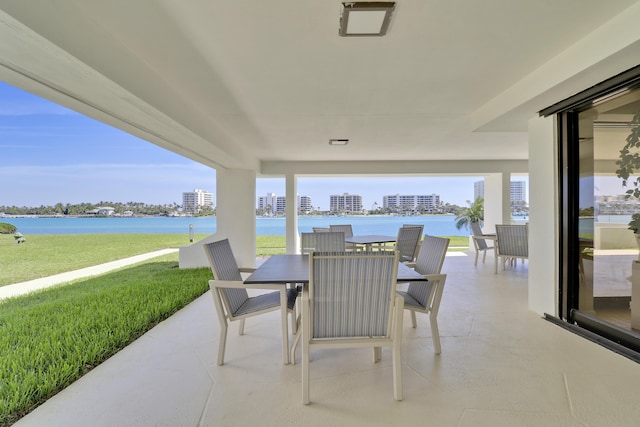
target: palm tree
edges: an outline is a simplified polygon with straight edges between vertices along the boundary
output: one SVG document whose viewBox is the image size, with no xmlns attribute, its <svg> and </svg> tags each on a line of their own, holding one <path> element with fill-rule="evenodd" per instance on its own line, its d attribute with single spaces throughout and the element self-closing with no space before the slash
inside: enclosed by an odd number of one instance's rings
<svg viewBox="0 0 640 427">
<path fill-rule="evenodd" d="M 456 212 L 456 216 L 455 220 L 457 229 L 461 229 L 463 226 L 468 228 L 470 223 L 483 221 L 484 219 L 483 198 L 479 197 L 473 202 L 466 200 L 470 207 L 464 208 L 459 208 Z"/>
</svg>

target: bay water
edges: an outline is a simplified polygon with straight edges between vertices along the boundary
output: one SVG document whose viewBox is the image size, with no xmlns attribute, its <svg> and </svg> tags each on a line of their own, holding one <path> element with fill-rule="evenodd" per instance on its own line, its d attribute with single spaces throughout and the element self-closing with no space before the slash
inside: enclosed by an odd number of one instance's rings
<svg viewBox="0 0 640 427">
<path fill-rule="evenodd" d="M 132 233 L 155 234 L 188 234 L 192 224 L 195 233 L 213 234 L 216 230 L 216 217 L 81 217 L 6 217 L 0 217 L 0 222 L 12 223 L 23 235 L 36 234 L 111 234 Z M 313 227 L 328 227 L 332 224 L 351 224 L 355 235 L 377 234 L 382 235 L 396 235 L 402 224 L 423 224 L 424 233 L 437 236 L 468 236 L 470 231 L 465 228 L 458 230 L 455 225 L 455 217 L 450 215 L 434 216 L 349 216 L 345 217 L 327 216 L 299 216 L 298 221 L 299 232 L 311 232 Z M 256 217 L 256 235 L 285 235 L 285 217 Z"/>
</svg>

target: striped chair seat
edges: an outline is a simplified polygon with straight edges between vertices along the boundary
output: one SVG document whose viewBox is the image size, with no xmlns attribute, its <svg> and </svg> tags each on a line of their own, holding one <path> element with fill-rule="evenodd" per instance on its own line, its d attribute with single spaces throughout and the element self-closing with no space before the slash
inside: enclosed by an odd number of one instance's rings
<svg viewBox="0 0 640 427">
<path fill-rule="evenodd" d="M 248 298 L 233 314 L 234 317 L 245 316 L 250 314 L 267 310 L 275 306 L 279 307 L 280 303 L 280 297 L 279 292 L 271 292 L 269 293 L 263 294 Z M 297 291 L 293 289 L 287 289 L 287 305 L 289 310 L 293 310 L 295 305 L 296 299 L 298 295 Z"/>
</svg>

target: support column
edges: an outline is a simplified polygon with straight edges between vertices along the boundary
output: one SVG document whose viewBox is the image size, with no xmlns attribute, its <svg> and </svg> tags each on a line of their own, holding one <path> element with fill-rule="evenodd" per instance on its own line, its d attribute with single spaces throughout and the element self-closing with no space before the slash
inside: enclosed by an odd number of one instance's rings
<svg viewBox="0 0 640 427">
<path fill-rule="evenodd" d="M 286 252 L 289 254 L 295 254 L 299 252 L 298 213 L 297 182 L 297 177 L 293 174 L 287 174 L 285 178 L 286 180 Z"/>
<path fill-rule="evenodd" d="M 501 211 L 502 224 L 512 224 L 511 211 L 511 174 L 506 172 L 502 174 L 502 190 L 501 194 L 502 198 L 502 213 Z"/>
<path fill-rule="evenodd" d="M 216 232 L 202 240 L 191 245 L 181 247 L 179 252 L 180 268 L 206 267 L 210 265 L 202 247 L 205 243 L 228 238 L 237 262 L 240 267 L 254 267 L 256 258 L 256 224 L 255 211 L 256 189 L 256 174 L 254 170 L 226 169 L 217 169 L 216 174 Z"/>
<path fill-rule="evenodd" d="M 484 178 L 484 223 L 483 232 L 488 233 L 495 233 L 495 224 L 505 224 L 503 216 L 503 202 L 504 198 L 503 193 L 503 174 L 499 173 L 486 175 Z"/>
<path fill-rule="evenodd" d="M 557 219 L 558 215 L 558 201 L 557 144 L 555 117 L 535 118 L 529 121 L 529 173 L 530 193 L 529 242 L 528 305 L 530 310 L 540 314 L 546 313 L 557 315 L 558 311 L 558 290 L 559 282 L 558 271 L 559 259 Z"/>
</svg>

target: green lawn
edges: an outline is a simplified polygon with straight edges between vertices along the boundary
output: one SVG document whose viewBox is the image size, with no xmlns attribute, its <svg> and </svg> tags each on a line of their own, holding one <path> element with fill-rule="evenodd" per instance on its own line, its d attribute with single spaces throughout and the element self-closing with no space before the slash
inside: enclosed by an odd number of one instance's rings
<svg viewBox="0 0 640 427">
<path fill-rule="evenodd" d="M 208 280 L 213 277 L 209 268 L 189 269 L 177 269 L 177 254 L 170 254 L 144 263 L 100 276 L 50 288 L 33 294 L 0 301 L 0 426 L 8 426 L 69 385 L 90 370 L 208 290 Z"/>
<path fill-rule="evenodd" d="M 183 234 L 121 234 L 61 235 L 27 235 L 25 244 L 16 244 L 12 235 L 0 235 L 0 286 L 21 282 L 103 263 L 165 248 L 177 248 L 190 243 Z M 266 256 L 285 252 L 286 240 L 285 236 L 257 236 L 257 256 Z M 468 237 L 453 236 L 450 245 L 450 251 L 459 250 L 468 250 Z M 205 234 L 195 235 L 196 241 L 207 236 Z"/>
</svg>

